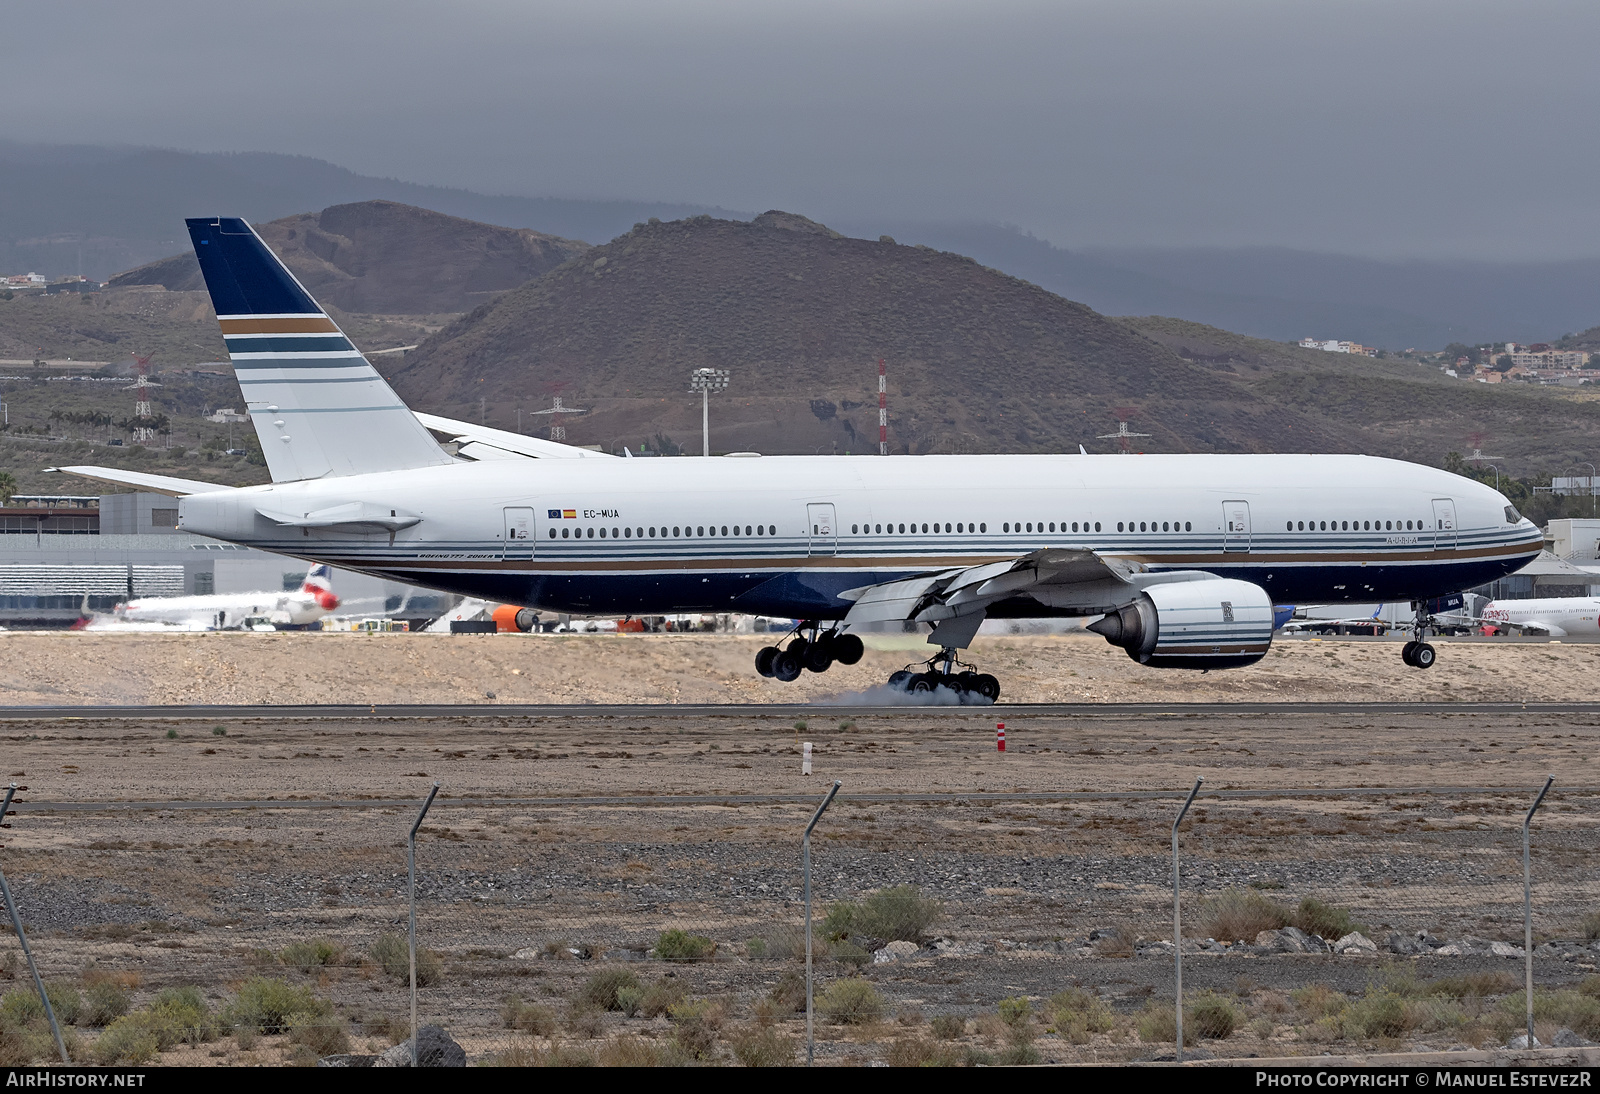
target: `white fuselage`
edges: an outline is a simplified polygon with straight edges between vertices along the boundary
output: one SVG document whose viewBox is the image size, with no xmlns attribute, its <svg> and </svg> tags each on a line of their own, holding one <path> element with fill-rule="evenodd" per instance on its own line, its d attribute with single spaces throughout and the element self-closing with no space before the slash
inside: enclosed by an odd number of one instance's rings
<svg viewBox="0 0 1600 1094">
<path fill-rule="evenodd" d="M 1485 622 L 1510 625 L 1555 636 L 1578 635 L 1600 635 L 1600 599 L 1589 597 L 1560 597 L 1520 600 L 1498 600 L 1485 605 L 1479 616 Z"/>
<path fill-rule="evenodd" d="M 1541 534 L 1490 487 L 1437 469 L 1372 457 L 1300 455 L 993 455 L 985 456 L 699 458 L 506 460 L 317 479 L 193 495 L 180 500 L 180 526 L 188 531 L 469 596 L 575 613 L 722 610 L 796 617 L 839 618 L 851 604 L 840 592 L 910 574 L 1012 558 L 1047 547 L 1082 547 L 1156 569 L 1204 570 L 1253 581 L 1280 603 L 1422 599 L 1481 584 L 1518 569 L 1540 550 Z M 1054 614 L 1030 602 L 997 605 L 990 615 Z"/>
<path fill-rule="evenodd" d="M 262 618 L 274 624 L 304 625 L 322 618 L 329 613 L 310 592 L 297 591 L 277 593 L 265 592 L 134 599 L 118 605 L 112 613 L 116 620 L 132 623 L 149 623 L 220 629 L 236 628 L 243 625 L 247 619 Z"/>
</svg>

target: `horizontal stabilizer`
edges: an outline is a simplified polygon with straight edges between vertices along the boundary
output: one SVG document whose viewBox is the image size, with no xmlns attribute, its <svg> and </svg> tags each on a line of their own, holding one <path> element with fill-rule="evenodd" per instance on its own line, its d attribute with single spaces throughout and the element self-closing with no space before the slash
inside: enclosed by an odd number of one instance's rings
<svg viewBox="0 0 1600 1094">
<path fill-rule="evenodd" d="M 531 458 L 616 458 L 608 454 L 515 433 L 462 422 L 415 411 L 415 418 L 429 429 L 448 436 L 460 445 L 459 454 L 468 459 L 479 460 L 505 459 L 509 456 Z"/>
<path fill-rule="evenodd" d="M 176 497 L 235 489 L 224 485 L 161 475 L 94 466 L 65 466 L 44 469 L 48 472 L 68 473 L 117 484 L 133 486 L 145 491 Z"/>
</svg>

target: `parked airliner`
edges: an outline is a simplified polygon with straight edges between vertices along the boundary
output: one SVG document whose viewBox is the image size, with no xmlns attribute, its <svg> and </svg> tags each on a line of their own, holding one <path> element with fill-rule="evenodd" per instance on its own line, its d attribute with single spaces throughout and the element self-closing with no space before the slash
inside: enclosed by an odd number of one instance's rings
<svg viewBox="0 0 1600 1094">
<path fill-rule="evenodd" d="M 339 607 L 340 601 L 332 590 L 330 566 L 321 563 L 311 568 L 299 589 L 294 591 L 215 594 L 169 597 L 149 597 L 130 600 L 114 607 L 109 625 L 91 621 L 85 630 L 122 629 L 131 624 L 162 625 L 190 629 L 226 629 L 243 627 L 250 619 L 261 619 L 270 624 L 300 626 L 319 620 Z"/>
<path fill-rule="evenodd" d="M 1526 634 L 1556 637 L 1587 635 L 1600 635 L 1600 599 L 1592 597 L 1557 597 L 1520 600 L 1497 600 L 1489 603 L 1480 610 L 1479 620 L 1500 630 L 1513 630 Z"/>
<path fill-rule="evenodd" d="M 861 657 L 861 626 L 927 624 L 937 654 L 893 682 L 915 692 L 943 686 L 993 701 L 1000 683 L 959 660 L 985 618 L 1092 616 L 1089 628 L 1151 667 L 1206 669 L 1252 664 L 1270 648 L 1274 603 L 1407 600 L 1418 606 L 1405 663 L 1431 666 L 1429 600 L 1502 577 L 1538 555 L 1542 535 L 1493 488 L 1437 469 L 1385 459 L 1340 455 L 945 455 L 878 457 L 617 458 L 410 411 L 245 221 L 212 217 L 186 222 L 273 482 L 245 489 L 94 466 L 64 470 L 179 496 L 180 527 L 193 533 L 462 595 L 565 613 L 740 612 L 801 619 L 791 641 L 761 650 L 756 670 L 785 681 Z M 456 455 L 445 452 L 434 431 L 457 443 Z"/>
</svg>

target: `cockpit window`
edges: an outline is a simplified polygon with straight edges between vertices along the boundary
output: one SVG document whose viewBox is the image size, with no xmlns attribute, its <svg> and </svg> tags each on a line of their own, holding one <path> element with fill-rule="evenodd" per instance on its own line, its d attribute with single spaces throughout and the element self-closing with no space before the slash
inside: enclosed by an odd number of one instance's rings
<svg viewBox="0 0 1600 1094">
<path fill-rule="evenodd" d="M 1504 507 L 1504 512 L 1507 523 L 1515 524 L 1520 523 L 1523 518 L 1514 505 L 1508 505 Z"/>
</svg>

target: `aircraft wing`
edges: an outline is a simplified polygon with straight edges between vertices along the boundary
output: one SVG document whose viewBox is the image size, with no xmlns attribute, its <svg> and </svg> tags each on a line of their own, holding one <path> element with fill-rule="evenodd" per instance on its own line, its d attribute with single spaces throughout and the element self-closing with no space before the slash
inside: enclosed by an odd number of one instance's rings
<svg viewBox="0 0 1600 1094">
<path fill-rule="evenodd" d="M 843 622 L 844 627 L 877 622 L 912 621 L 935 624 L 929 643 L 967 646 L 993 603 L 1016 597 L 1029 597 L 1047 606 L 1085 615 L 1106 614 L 1130 603 L 1145 586 L 1161 583 L 1210 579 L 1216 575 L 1201 571 L 1147 572 L 1144 565 L 1085 549 L 1047 548 L 1010 559 L 976 566 L 937 571 L 902 580 L 848 590 L 839 595 L 855 602 Z"/>
<path fill-rule="evenodd" d="M 1568 633 L 1563 629 L 1552 624 L 1535 621 L 1514 622 L 1496 619 L 1485 619 L 1479 621 L 1499 628 L 1514 629 L 1523 634 L 1557 637 L 1564 637 Z"/>
<path fill-rule="evenodd" d="M 413 412 L 418 421 L 430 430 L 448 436 L 458 444 L 458 455 L 474 461 L 526 458 L 617 458 L 608 454 L 510 432 L 458 421 L 420 412 Z"/>
<path fill-rule="evenodd" d="M 93 479 L 124 485 L 134 486 L 145 491 L 176 497 L 235 489 L 225 485 L 160 475 L 95 466 L 66 466 L 46 468 L 45 472 L 70 473 Z"/>
</svg>

